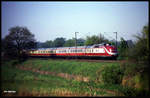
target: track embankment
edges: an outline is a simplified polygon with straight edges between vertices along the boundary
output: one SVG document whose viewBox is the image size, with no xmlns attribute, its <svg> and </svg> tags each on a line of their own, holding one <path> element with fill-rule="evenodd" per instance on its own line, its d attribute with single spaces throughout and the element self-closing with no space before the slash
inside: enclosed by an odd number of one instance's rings
<svg viewBox="0 0 150 98">
<path fill-rule="evenodd" d="M 66 79 L 70 79 L 68 80 L 73 79 L 79 81 L 89 82 L 89 77 L 84 77 L 80 75 L 71 75 L 67 73 L 59 73 L 47 71 L 42 71 L 38 69 L 33 68 L 35 69 L 28 67 L 29 68 L 21 66 L 15 66 L 18 68 L 22 70 L 25 70 L 34 72 L 46 75 L 49 75 L 61 77 Z"/>
</svg>

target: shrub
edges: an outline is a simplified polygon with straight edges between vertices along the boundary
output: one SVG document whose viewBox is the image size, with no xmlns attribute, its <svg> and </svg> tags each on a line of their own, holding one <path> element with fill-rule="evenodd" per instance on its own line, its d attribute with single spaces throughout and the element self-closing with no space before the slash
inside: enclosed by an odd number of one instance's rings
<svg viewBox="0 0 150 98">
<path fill-rule="evenodd" d="M 112 65 L 110 66 L 106 66 L 103 70 L 101 74 L 102 76 L 102 80 L 105 82 L 103 83 L 110 84 L 120 84 L 122 82 L 122 78 L 124 73 L 120 66 L 118 65 Z"/>
</svg>

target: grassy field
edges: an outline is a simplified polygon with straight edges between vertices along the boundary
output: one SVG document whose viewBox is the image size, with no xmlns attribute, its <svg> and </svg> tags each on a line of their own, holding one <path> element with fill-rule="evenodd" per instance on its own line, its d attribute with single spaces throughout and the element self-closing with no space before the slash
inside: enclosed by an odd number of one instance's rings
<svg viewBox="0 0 150 98">
<path fill-rule="evenodd" d="M 106 66 L 119 66 L 119 62 L 114 62 L 110 63 L 106 62 L 99 63 L 101 62 L 81 62 L 73 60 L 54 60 L 50 59 L 46 60 L 38 59 L 30 59 L 26 61 L 21 63 L 19 63 L 14 60 L 7 62 L 3 62 L 1 67 L 2 73 L 1 71 L 2 79 L 2 91 L 7 90 L 13 90 L 17 92 L 14 94 L 3 93 L 3 95 L 8 96 L 13 96 L 11 95 L 18 96 L 124 96 L 124 91 L 125 93 L 126 89 L 120 85 L 116 84 L 107 84 L 102 81 L 101 76 L 101 72 L 105 67 Z M 88 77 L 88 82 L 81 81 L 77 81 L 77 80 L 73 78 L 71 79 L 64 78 L 59 76 L 60 73 L 64 73 L 68 75 L 74 75 L 78 77 L 79 78 L 84 77 Z M 55 73 L 56 75 L 45 74 L 41 74 L 40 71 L 51 72 Z M 34 69 L 38 71 L 36 72 L 37 71 L 19 69 L 17 66 L 20 66 L 24 68 Z"/>
</svg>

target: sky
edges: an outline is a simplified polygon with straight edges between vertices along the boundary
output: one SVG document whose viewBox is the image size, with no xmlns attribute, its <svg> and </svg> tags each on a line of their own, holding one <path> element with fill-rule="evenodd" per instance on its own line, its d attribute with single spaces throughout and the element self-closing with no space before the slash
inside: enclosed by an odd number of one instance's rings
<svg viewBox="0 0 150 98">
<path fill-rule="evenodd" d="M 74 1 L 68 2 L 51 2 L 53 1 L 47 2 L 49 1 L 41 2 L 27 2 L 16 1 L 18 2 L 3 1 L 2 4 L 2 10 L 1 12 L 2 16 L 1 18 L 2 30 L 1 32 L 2 38 L 9 34 L 9 28 L 17 26 L 27 27 L 35 36 L 36 41 L 44 42 L 48 40 L 53 40 L 58 37 L 63 37 L 67 39 L 65 40 L 75 37 L 75 32 L 80 32 L 78 33 L 77 34 L 77 38 L 86 38 L 86 36 L 98 35 L 103 34 L 105 38 L 109 39 L 110 40 L 116 39 L 116 34 L 112 32 L 117 32 L 117 40 L 120 40 L 121 36 L 122 37 L 126 40 L 134 40 L 136 39 L 132 36 L 134 35 L 141 32 L 143 26 L 149 23 L 149 11 L 148 6 L 149 6 L 148 2 L 144 1 L 132 2 L 97 2 L 99 1 L 93 2 L 72 2 Z"/>
</svg>

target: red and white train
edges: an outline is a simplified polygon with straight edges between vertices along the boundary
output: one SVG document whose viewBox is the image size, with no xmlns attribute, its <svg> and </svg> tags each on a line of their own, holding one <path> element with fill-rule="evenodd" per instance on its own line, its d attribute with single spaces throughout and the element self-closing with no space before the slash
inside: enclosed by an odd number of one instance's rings
<svg viewBox="0 0 150 98">
<path fill-rule="evenodd" d="M 47 48 L 30 50 L 28 53 L 29 56 L 41 56 L 39 57 L 43 56 L 46 57 L 44 56 L 51 57 L 110 57 L 115 59 L 118 55 L 118 53 L 116 47 L 112 45 L 103 43 L 104 44 L 97 44 L 90 46 L 83 46 L 71 47 L 67 47 L 51 48 Z"/>
</svg>

